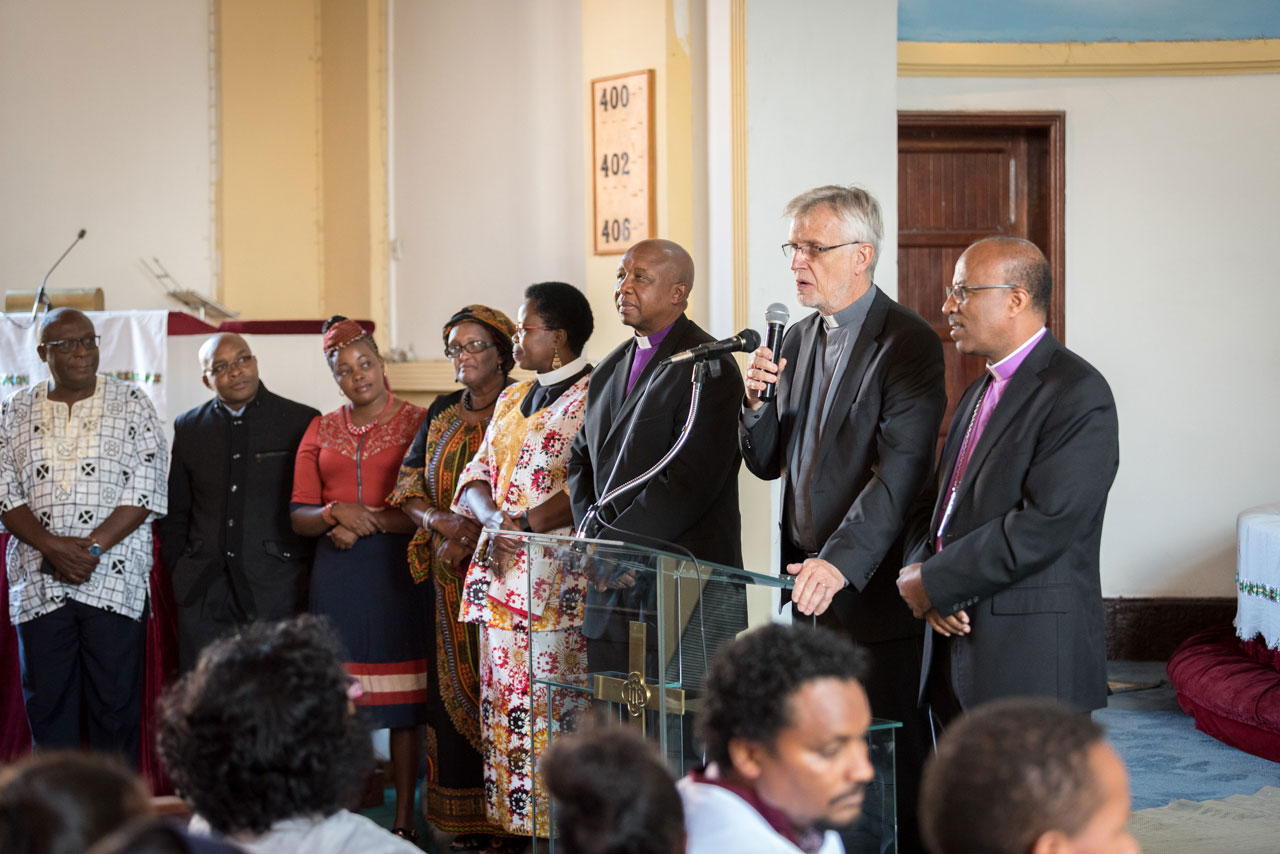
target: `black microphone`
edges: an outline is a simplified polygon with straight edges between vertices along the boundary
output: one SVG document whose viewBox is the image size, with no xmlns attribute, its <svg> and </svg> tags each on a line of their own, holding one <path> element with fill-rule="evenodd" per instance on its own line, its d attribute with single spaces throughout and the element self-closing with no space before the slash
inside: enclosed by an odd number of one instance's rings
<svg viewBox="0 0 1280 854">
<path fill-rule="evenodd" d="M 789 319 L 789 310 L 786 305 L 779 303 L 773 303 L 767 307 L 765 315 L 766 328 L 765 345 L 772 353 L 772 361 L 778 363 L 779 353 L 785 327 Z M 777 393 L 777 383 L 768 383 L 758 394 L 758 398 L 763 401 L 773 400 Z"/>
<path fill-rule="evenodd" d="M 86 235 L 86 230 L 82 228 L 78 233 L 76 238 L 58 259 L 50 269 L 42 281 L 38 290 L 32 310 L 30 323 L 34 323 L 36 317 L 40 307 L 46 299 L 46 284 L 51 274 L 62 261 L 70 252 Z"/>
<path fill-rule="evenodd" d="M 717 341 L 706 343 L 674 355 L 664 360 L 662 364 L 678 364 L 703 361 L 721 356 L 725 354 L 743 351 L 750 352 L 758 347 L 761 339 L 759 333 L 750 328 L 745 328 L 735 336 Z"/>
</svg>

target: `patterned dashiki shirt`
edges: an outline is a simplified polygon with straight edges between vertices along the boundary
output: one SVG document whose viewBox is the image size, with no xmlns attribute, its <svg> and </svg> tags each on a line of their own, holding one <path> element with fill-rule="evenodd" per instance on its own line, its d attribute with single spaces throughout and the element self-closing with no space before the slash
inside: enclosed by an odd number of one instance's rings
<svg viewBox="0 0 1280 854">
<path fill-rule="evenodd" d="M 57 535 L 86 537 L 120 505 L 144 507 L 151 511 L 146 521 L 103 555 L 90 580 L 81 585 L 65 584 L 40 571 L 43 556 L 34 548 L 11 537 L 7 552 L 11 623 L 18 624 L 51 612 L 70 599 L 138 620 L 145 608 L 153 562 L 151 520 L 167 512 L 167 446 L 163 426 L 149 397 L 137 385 L 99 374 L 93 395 L 72 405 L 48 400 L 48 381 L 15 392 L 0 405 L 0 514 L 25 504 L 42 524 Z"/>
</svg>

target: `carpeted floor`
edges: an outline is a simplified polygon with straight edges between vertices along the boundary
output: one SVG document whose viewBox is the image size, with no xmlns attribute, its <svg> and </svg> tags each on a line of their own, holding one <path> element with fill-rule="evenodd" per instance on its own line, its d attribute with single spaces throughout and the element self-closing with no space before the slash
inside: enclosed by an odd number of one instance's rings
<svg viewBox="0 0 1280 854">
<path fill-rule="evenodd" d="M 1142 845 L 1144 851 L 1160 854 L 1275 854 L 1280 848 L 1280 787 L 1265 787 L 1254 795 L 1233 795 L 1227 798 L 1203 801 L 1175 800 L 1165 806 L 1136 812 L 1129 824 L 1129 830 Z"/>
<path fill-rule="evenodd" d="M 1253 795 L 1263 787 L 1280 785 L 1280 765 L 1234 749 L 1195 729 L 1193 720 L 1178 708 L 1174 692 L 1165 679 L 1163 662 L 1113 662 L 1108 668 L 1113 681 L 1156 685 L 1149 689 L 1113 694 L 1106 709 L 1095 712 L 1093 717 L 1107 728 L 1108 736 L 1129 768 L 1135 810 L 1163 806 L 1176 799 L 1199 801 L 1224 798 L 1231 795 Z"/>
</svg>

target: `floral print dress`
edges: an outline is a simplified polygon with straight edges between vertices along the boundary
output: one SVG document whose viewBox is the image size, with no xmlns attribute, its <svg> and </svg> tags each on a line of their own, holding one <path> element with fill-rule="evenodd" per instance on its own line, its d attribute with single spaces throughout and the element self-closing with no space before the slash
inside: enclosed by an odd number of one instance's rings
<svg viewBox="0 0 1280 854">
<path fill-rule="evenodd" d="M 537 806 L 534 810 L 534 759 L 547 746 L 548 728 L 566 725 L 589 703 L 584 693 L 557 690 L 555 698 L 541 680 L 579 682 L 586 673 L 586 643 L 581 631 L 586 579 L 554 559 L 533 559 L 524 548 L 502 568 L 501 578 L 473 559 L 464 582 L 460 620 L 480 624 L 481 738 L 485 763 L 485 794 L 489 820 L 516 834 L 550 836 L 545 791 L 537 787 Z M 547 407 L 526 417 L 519 406 L 533 386 L 533 380 L 514 384 L 500 395 L 481 447 L 459 480 L 459 493 L 472 481 L 486 482 L 498 507 L 507 514 L 523 513 L 567 489 L 567 465 L 571 446 L 584 417 L 588 376 L 583 376 Z M 530 632 L 537 633 L 534 661 L 530 661 Z M 453 512 L 471 515 L 468 509 L 455 502 Z M 567 528 L 547 533 L 568 534 Z M 546 712 L 554 704 L 554 718 Z"/>
</svg>

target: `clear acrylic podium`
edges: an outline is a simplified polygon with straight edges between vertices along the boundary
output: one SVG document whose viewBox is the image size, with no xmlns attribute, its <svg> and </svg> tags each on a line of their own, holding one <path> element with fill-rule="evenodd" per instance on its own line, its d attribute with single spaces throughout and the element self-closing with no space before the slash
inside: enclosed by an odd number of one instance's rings
<svg viewBox="0 0 1280 854">
<path fill-rule="evenodd" d="M 633 727 L 655 743 L 678 776 L 704 764 L 691 729 L 708 668 L 717 650 L 748 628 L 746 601 L 748 588 L 790 589 L 793 581 L 695 560 L 690 557 L 614 541 L 519 533 L 486 531 L 488 535 L 513 538 L 529 550 L 529 602 L 551 602 L 576 618 L 571 621 L 585 635 L 585 655 L 565 654 L 565 638 L 529 630 L 528 659 L 534 724 L 533 767 L 555 739 L 591 721 Z M 864 798 L 863 819 L 846 835 L 848 851 L 895 851 L 894 732 L 897 722 L 875 719 L 869 737 L 877 777 Z M 540 780 L 535 774 L 535 825 L 551 827 L 551 839 L 534 839 L 534 851 L 555 851 L 553 812 L 548 823 L 538 812 L 552 810 Z"/>
</svg>

